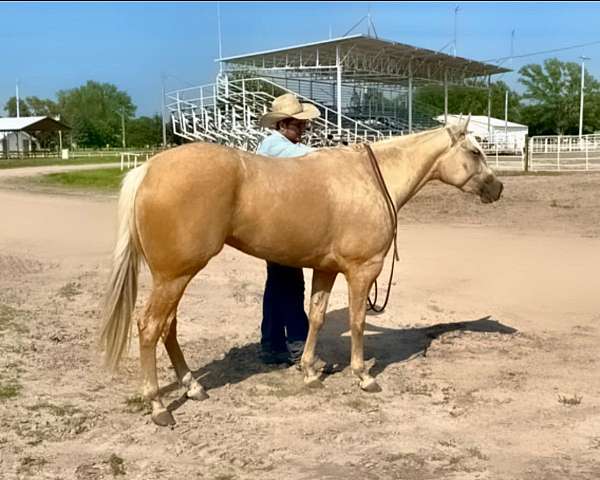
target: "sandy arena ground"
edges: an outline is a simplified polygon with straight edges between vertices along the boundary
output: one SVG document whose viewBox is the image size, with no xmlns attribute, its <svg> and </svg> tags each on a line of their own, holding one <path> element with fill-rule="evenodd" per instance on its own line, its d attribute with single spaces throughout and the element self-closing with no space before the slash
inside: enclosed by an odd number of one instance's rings
<svg viewBox="0 0 600 480">
<path fill-rule="evenodd" d="M 5 186 L 0 193 L 0 478 L 71 479 L 352 479 L 423 479 L 559 480 L 600 479 L 600 174 L 503 177 L 505 192 L 499 204 L 483 205 L 476 199 L 441 184 L 430 184 L 401 211 L 398 241 L 401 259 L 397 266 L 390 303 L 385 313 L 367 316 L 366 357 L 383 391 L 374 395 L 361 392 L 350 372 L 345 280 L 337 278 L 318 350 L 322 358 L 338 367 L 319 390 L 306 390 L 296 368 L 267 368 L 257 361 L 262 292 L 265 278 L 264 262 L 227 248 L 194 279 L 184 296 L 179 315 L 179 337 L 188 361 L 211 397 L 204 402 L 185 401 L 163 348 L 159 354 L 159 377 L 178 424 L 173 429 L 155 427 L 138 395 L 139 369 L 136 337 L 118 375 L 103 371 L 95 347 L 99 327 L 98 307 L 110 266 L 116 223 L 116 197 L 32 192 L 11 188 L 9 176 L 19 171 L 0 171 Z M 144 269 L 138 307 L 148 295 L 149 275 Z M 310 286 L 310 271 L 305 270 L 307 292 Z"/>
</svg>

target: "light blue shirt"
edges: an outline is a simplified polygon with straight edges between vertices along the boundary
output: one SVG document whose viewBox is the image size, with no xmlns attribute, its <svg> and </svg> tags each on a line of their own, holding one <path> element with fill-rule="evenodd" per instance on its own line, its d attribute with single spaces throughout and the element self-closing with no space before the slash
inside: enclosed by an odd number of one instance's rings
<svg viewBox="0 0 600 480">
<path fill-rule="evenodd" d="M 256 151 L 257 154 L 275 157 L 297 157 L 302 156 L 315 150 L 315 149 L 302 144 L 295 144 L 288 139 L 282 134 L 280 132 L 274 131 L 273 133 L 264 139 L 258 147 Z"/>
</svg>

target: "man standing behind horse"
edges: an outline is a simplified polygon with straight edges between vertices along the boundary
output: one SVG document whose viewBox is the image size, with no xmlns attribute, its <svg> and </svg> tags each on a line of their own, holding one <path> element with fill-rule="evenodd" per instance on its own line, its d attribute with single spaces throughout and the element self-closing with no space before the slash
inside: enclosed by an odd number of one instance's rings
<svg viewBox="0 0 600 480">
<path fill-rule="evenodd" d="M 304 309 L 304 281 L 302 268 L 295 268 L 277 264 L 272 262 L 267 262 L 267 277 L 263 300 L 263 317 L 261 325 L 261 359 L 265 364 L 298 363 L 302 355 L 308 331 L 308 319 Z M 308 121 L 320 116 L 320 112 L 314 105 L 299 102 L 295 95 L 288 93 L 273 99 L 271 111 L 260 117 L 260 126 L 275 130 L 263 140 L 257 149 L 256 154 L 275 157 L 300 157 L 314 150 L 314 149 L 300 143 Z"/>
</svg>

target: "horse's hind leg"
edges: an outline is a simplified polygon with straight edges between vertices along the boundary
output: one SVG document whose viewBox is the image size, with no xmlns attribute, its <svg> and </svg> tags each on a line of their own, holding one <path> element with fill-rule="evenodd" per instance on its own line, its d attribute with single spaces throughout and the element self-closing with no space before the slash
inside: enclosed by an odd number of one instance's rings
<svg viewBox="0 0 600 480">
<path fill-rule="evenodd" d="M 187 275 L 170 280 L 155 280 L 154 284 L 143 315 L 138 320 L 140 348 L 140 358 L 143 383 L 142 392 L 145 399 L 151 402 L 152 408 L 152 420 L 157 424 L 162 426 L 174 424 L 174 419 L 170 412 L 166 410 L 160 397 L 156 369 L 156 345 L 158 340 L 169 327 L 168 322 L 174 318 L 177 306 L 185 288 L 191 277 Z"/>
<path fill-rule="evenodd" d="M 318 387 L 322 385 L 318 374 L 314 366 L 315 362 L 315 352 L 318 334 L 324 322 L 324 318 L 330 293 L 336 277 L 336 273 L 325 272 L 314 270 L 313 275 L 310 309 L 309 314 L 309 330 L 303 354 L 301 361 L 301 365 L 304 372 L 304 381 L 307 386 L 314 387 Z"/>
<path fill-rule="evenodd" d="M 209 397 L 198 381 L 194 378 L 186 362 L 176 337 L 176 332 L 177 318 L 175 314 L 168 330 L 168 334 L 164 337 L 164 341 L 167 352 L 175 369 L 179 381 L 185 386 L 187 390 L 186 394 L 188 398 L 196 400 L 203 400 Z"/>
</svg>

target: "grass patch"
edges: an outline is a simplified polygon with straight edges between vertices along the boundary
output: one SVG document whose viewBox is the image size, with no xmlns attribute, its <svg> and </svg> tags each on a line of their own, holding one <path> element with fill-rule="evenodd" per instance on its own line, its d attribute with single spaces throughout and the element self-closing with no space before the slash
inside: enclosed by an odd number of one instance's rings
<svg viewBox="0 0 600 480">
<path fill-rule="evenodd" d="M 56 173 L 30 178 L 29 181 L 40 186 L 90 190 L 111 191 L 118 191 L 124 176 L 129 170 L 125 170 L 121 171 L 120 168 L 107 168 L 105 169 Z"/>
<path fill-rule="evenodd" d="M 113 453 L 108 460 L 108 463 L 110 467 L 113 477 L 119 475 L 125 475 L 124 462 L 122 458 L 117 455 Z"/>
<path fill-rule="evenodd" d="M 16 471 L 20 474 L 31 474 L 33 469 L 39 469 L 48 463 L 45 459 L 41 458 L 37 458 L 29 456 L 26 456 L 20 460 L 20 464 Z"/>
<path fill-rule="evenodd" d="M 572 397 L 565 396 L 561 395 L 558 395 L 558 399 L 559 403 L 560 403 L 567 406 L 575 406 L 581 404 L 582 398 L 582 396 L 577 396 L 576 394 Z"/>
<path fill-rule="evenodd" d="M 556 208 L 573 209 L 574 207 L 573 205 L 561 204 L 556 201 L 557 200 L 552 200 L 550 204 L 550 207 Z"/>
<path fill-rule="evenodd" d="M 61 405 L 55 405 L 51 403 L 43 401 L 35 405 L 25 407 L 31 411 L 48 410 L 52 415 L 59 417 L 72 416 L 77 413 L 81 413 L 81 410 L 74 406 L 69 404 Z"/>
<path fill-rule="evenodd" d="M 149 413 L 151 412 L 151 408 L 148 402 L 146 402 L 144 398 L 140 395 L 135 395 L 125 400 L 126 408 L 127 413 L 135 413 L 142 412 Z"/>
<path fill-rule="evenodd" d="M 74 299 L 74 298 L 82 293 L 81 286 L 80 282 L 70 282 L 65 285 L 58 290 L 58 295 L 70 301 Z"/>
<path fill-rule="evenodd" d="M 0 333 L 11 329 L 19 333 L 26 333 L 29 329 L 21 323 L 17 322 L 18 315 L 25 313 L 7 305 L 0 303 Z M 20 318 L 21 322 L 25 319 L 23 314 Z"/>
<path fill-rule="evenodd" d="M 58 158 L 37 158 L 15 159 L 6 159 L 0 158 L 0 169 L 6 169 L 26 167 L 65 165 L 81 165 L 99 163 L 111 163 L 120 162 L 120 156 L 107 156 L 97 155 L 99 156 L 94 156 L 70 159 L 71 160 L 62 160 Z"/>
<path fill-rule="evenodd" d="M 6 384 L 0 384 L 0 401 L 11 399 L 19 396 L 22 386 L 13 380 Z"/>
<path fill-rule="evenodd" d="M 17 311 L 13 308 L 9 306 L 4 304 L 0 304 L 0 332 L 8 329 L 8 327 L 12 325 L 17 315 Z"/>
</svg>

